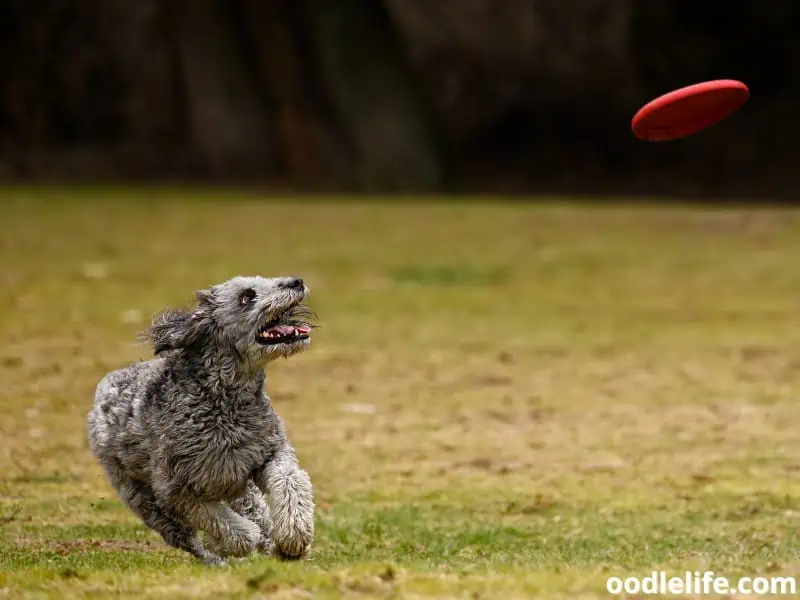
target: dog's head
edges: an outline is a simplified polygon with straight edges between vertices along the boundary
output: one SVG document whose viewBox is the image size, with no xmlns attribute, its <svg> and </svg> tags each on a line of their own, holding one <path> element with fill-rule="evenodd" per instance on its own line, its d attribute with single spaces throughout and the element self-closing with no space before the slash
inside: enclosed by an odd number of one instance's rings
<svg viewBox="0 0 800 600">
<path fill-rule="evenodd" d="M 261 366 L 274 359 L 293 355 L 307 348 L 310 343 L 313 313 L 302 303 L 309 292 L 302 279 L 291 277 L 264 278 L 239 276 L 195 293 L 199 302 L 195 311 L 165 311 L 158 316 L 147 333 L 154 346 L 155 354 L 173 350 L 196 350 L 213 346 L 222 351 L 229 351 L 250 365 Z"/>
</svg>

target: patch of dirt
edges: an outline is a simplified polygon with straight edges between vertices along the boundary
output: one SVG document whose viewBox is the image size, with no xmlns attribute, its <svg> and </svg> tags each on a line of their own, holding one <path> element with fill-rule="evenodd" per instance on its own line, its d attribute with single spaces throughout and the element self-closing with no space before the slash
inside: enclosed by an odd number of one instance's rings
<svg viewBox="0 0 800 600">
<path fill-rule="evenodd" d="M 56 553 L 61 556 L 77 553 L 97 551 L 109 552 L 116 551 L 143 552 L 150 552 L 158 548 L 157 544 L 153 541 L 149 540 L 135 541 L 129 540 L 60 540 L 47 542 L 46 547 L 47 549 Z M 35 543 L 28 541 L 18 540 L 19 543 L 25 545 L 35 545 Z"/>
<path fill-rule="evenodd" d="M 548 498 L 541 494 L 536 494 L 531 502 L 527 503 L 521 503 L 514 501 L 509 502 L 503 511 L 507 514 L 533 515 L 546 513 L 560 506 L 555 500 Z"/>
</svg>

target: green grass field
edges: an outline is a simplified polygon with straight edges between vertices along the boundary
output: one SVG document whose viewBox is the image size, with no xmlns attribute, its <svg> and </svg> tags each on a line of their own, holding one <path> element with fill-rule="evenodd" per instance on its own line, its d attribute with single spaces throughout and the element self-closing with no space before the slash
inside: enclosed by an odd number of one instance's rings
<svg viewBox="0 0 800 600">
<path fill-rule="evenodd" d="M 50 191 L 19 189 L 0 193 L 0 407 L 0 598 L 440 598 L 607 597 L 606 577 L 707 569 L 729 577 L 794 574 L 800 570 L 800 327 L 800 212 L 670 208 L 582 207 L 578 204 L 522 205 L 492 200 L 470 203 L 271 202 L 255 196 L 190 192 Z M 321 325 L 309 353 L 272 365 L 268 391 L 316 487 L 317 533 L 312 560 L 290 564 L 259 556 L 225 569 L 210 569 L 169 548 L 122 507 L 87 449 L 84 421 L 96 384 L 105 372 L 149 355 L 134 337 L 163 306 L 187 304 L 193 291 L 234 274 L 304 275 Z"/>
</svg>

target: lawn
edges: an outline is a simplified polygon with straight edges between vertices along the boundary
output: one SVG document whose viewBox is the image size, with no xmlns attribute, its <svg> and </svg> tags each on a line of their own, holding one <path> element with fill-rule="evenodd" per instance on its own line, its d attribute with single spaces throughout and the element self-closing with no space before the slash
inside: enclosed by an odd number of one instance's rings
<svg viewBox="0 0 800 600">
<path fill-rule="evenodd" d="M 727 577 L 793 575 L 800 571 L 800 326 L 800 212 L 565 203 L 519 204 L 490 199 L 467 203 L 268 200 L 255 194 L 169 190 L 13 190 L 0 191 L 0 406 L 0 598 L 515 598 L 532 597 L 605 598 L 607 577 L 712 570 Z M 109 370 L 149 356 L 135 336 L 159 308 L 189 303 L 194 290 L 239 274 L 303 275 L 321 324 L 310 352 L 270 367 L 268 389 L 315 487 L 318 531 L 311 560 L 291 564 L 260 556 L 221 570 L 205 567 L 166 545 L 122 507 L 87 448 L 84 422 L 96 383 Z"/>
</svg>

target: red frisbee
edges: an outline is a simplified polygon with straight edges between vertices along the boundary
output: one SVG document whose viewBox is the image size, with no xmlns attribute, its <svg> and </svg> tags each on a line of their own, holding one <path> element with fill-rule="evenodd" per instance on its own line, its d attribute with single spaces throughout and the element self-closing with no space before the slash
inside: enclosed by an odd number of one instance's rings
<svg viewBox="0 0 800 600">
<path fill-rule="evenodd" d="M 634 134 L 640 139 L 650 141 L 667 141 L 691 135 L 711 126 L 728 117 L 742 106 L 749 97 L 749 90 L 744 83 L 734 80 L 716 80 L 691 85 L 668 93 L 653 100 L 641 108 L 633 118 L 631 127 Z"/>
</svg>

